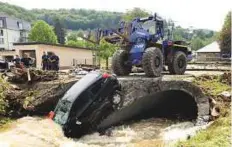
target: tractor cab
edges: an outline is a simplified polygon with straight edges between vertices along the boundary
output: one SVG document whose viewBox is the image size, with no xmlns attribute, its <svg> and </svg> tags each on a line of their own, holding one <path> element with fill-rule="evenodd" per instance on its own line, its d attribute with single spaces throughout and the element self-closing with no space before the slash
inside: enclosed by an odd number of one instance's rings
<svg viewBox="0 0 232 147">
<path fill-rule="evenodd" d="M 159 17 L 156 13 L 154 14 L 156 15 L 143 18 L 138 18 L 134 19 L 131 23 L 131 29 L 129 38 L 130 42 L 132 42 L 136 43 L 137 39 L 137 38 L 141 38 L 147 41 L 155 42 L 159 40 L 161 37 L 162 39 L 164 35 L 163 26 L 163 21 L 161 17 Z"/>
</svg>

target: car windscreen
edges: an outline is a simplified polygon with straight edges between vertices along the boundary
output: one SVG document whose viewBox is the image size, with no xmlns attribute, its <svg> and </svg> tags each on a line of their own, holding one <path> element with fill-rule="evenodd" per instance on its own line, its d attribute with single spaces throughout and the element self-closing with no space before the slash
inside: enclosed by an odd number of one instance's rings
<svg viewBox="0 0 232 147">
<path fill-rule="evenodd" d="M 69 112 L 71 108 L 71 102 L 64 100 L 60 100 L 58 103 L 57 108 L 56 106 L 55 113 L 56 113 L 54 119 L 55 122 L 62 125 L 65 124 L 68 118 Z"/>
<path fill-rule="evenodd" d="M 85 76 L 73 85 L 65 94 L 59 101 L 55 110 L 56 115 L 55 116 L 54 121 L 62 125 L 66 123 L 68 119 L 70 111 L 74 101 L 82 94 L 84 90 L 85 90 L 91 85 L 99 79 L 101 78 L 101 74 L 97 73 L 93 72 L 95 73 L 90 73 Z"/>
</svg>

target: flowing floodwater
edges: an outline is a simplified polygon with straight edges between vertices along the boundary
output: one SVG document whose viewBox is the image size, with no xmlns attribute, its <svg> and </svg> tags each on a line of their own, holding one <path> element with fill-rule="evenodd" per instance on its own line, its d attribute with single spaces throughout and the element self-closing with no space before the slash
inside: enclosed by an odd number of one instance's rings
<svg viewBox="0 0 232 147">
<path fill-rule="evenodd" d="M 0 147 L 65 147 L 97 147 L 101 146 L 110 147 L 138 147 L 142 146 L 151 147 L 173 146 L 172 141 L 179 139 L 184 139 L 197 130 L 199 130 L 199 127 L 195 127 L 192 122 L 177 122 L 164 119 L 152 118 L 145 120 L 140 121 L 111 128 L 110 136 L 105 135 L 101 136 L 97 133 L 86 135 L 79 139 L 69 139 L 64 136 L 60 127 L 52 121 L 48 119 L 44 119 L 35 117 L 24 117 L 11 124 L 10 128 L 0 133 Z"/>
</svg>

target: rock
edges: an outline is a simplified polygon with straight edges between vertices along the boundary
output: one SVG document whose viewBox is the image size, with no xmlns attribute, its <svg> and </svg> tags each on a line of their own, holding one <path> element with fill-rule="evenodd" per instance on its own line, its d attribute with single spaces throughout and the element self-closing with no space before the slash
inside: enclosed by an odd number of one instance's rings
<svg viewBox="0 0 232 147">
<path fill-rule="evenodd" d="M 199 117 L 196 121 L 195 125 L 198 126 L 206 125 L 208 122 L 203 119 L 203 117 Z"/>
<path fill-rule="evenodd" d="M 201 118 L 206 122 L 208 122 L 210 120 L 210 116 L 208 115 L 204 116 Z"/>
<path fill-rule="evenodd" d="M 220 114 L 220 110 L 219 107 L 215 107 L 211 110 L 211 114 L 212 116 L 217 118 L 217 116 L 218 118 Z"/>
<path fill-rule="evenodd" d="M 223 91 L 220 95 L 224 97 L 224 98 L 231 99 L 231 92 L 225 91 Z"/>
<path fill-rule="evenodd" d="M 11 84 L 11 87 L 15 90 L 20 90 L 22 89 L 18 86 L 13 84 Z"/>
<path fill-rule="evenodd" d="M 217 104 L 216 100 L 212 99 L 214 98 L 209 98 L 210 104 L 212 107 L 216 105 Z"/>
<path fill-rule="evenodd" d="M 221 82 L 226 84 L 231 85 L 231 72 L 226 72 L 222 74 L 220 78 L 220 80 Z"/>
</svg>

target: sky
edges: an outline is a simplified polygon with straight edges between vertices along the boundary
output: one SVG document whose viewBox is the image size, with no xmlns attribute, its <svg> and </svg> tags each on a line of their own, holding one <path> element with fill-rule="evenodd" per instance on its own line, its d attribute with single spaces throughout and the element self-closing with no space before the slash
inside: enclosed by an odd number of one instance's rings
<svg viewBox="0 0 232 147">
<path fill-rule="evenodd" d="M 194 28 L 210 29 L 212 30 L 219 31 L 223 24 L 225 16 L 229 10 L 232 10 L 232 0 L 0 0 L 0 1 L 5 2 L 23 7 L 27 9 L 38 8 L 54 9 L 65 8 L 69 9 L 72 8 L 83 8 L 88 9 L 103 10 L 121 12 L 125 12 L 135 7 L 139 7 L 148 11 L 152 13 L 157 12 L 161 16 L 165 18 L 174 20 L 175 24 L 180 25 L 183 27 L 188 27 L 192 26 Z"/>
</svg>

